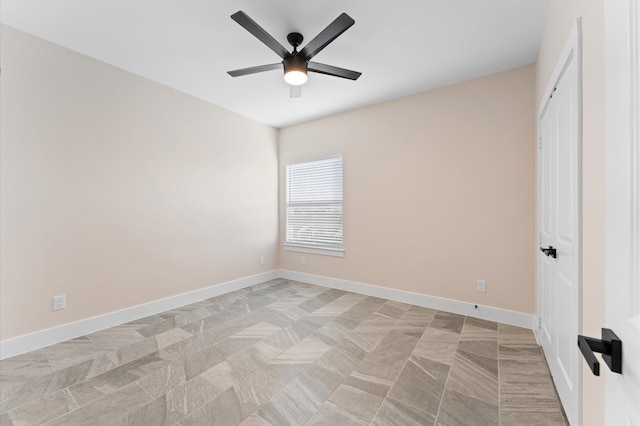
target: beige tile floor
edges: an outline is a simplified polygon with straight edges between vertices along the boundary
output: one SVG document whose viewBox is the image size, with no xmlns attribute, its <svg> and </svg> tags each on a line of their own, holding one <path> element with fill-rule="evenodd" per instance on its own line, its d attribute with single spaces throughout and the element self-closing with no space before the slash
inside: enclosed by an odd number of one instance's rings
<svg viewBox="0 0 640 426">
<path fill-rule="evenodd" d="M 566 425 L 546 363 L 531 331 L 524 329 L 382 299 L 285 280 L 275 280 L 4 360 L 0 362 L 0 425 L 82 425 L 145 426 L 240 425 Z"/>
</svg>

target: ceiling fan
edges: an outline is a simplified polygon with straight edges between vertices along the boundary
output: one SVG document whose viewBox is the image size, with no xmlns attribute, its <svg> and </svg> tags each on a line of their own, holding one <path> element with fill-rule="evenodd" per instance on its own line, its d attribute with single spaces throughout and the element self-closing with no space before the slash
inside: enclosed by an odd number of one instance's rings
<svg viewBox="0 0 640 426">
<path fill-rule="evenodd" d="M 301 85 L 307 81 L 307 71 L 353 80 L 357 80 L 362 73 L 346 69 L 310 61 L 318 53 L 356 22 L 344 12 L 323 30 L 301 50 L 297 50 L 304 38 L 300 33 L 294 32 L 288 34 L 287 40 L 294 47 L 291 53 L 247 15 L 242 11 L 238 11 L 230 17 L 247 30 L 278 55 L 282 60 L 282 62 L 227 71 L 230 76 L 235 77 L 279 69 L 284 69 L 284 79 L 290 86 L 290 96 L 293 98 L 301 96 Z"/>
</svg>

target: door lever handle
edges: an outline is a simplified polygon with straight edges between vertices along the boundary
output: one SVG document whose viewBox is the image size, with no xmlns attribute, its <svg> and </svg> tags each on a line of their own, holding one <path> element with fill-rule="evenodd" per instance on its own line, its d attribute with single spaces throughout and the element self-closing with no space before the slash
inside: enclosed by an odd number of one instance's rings
<svg viewBox="0 0 640 426">
<path fill-rule="evenodd" d="M 557 257 L 557 253 L 555 248 L 552 246 L 550 246 L 547 248 L 540 247 L 540 251 L 544 253 L 546 255 L 551 257 L 555 259 Z"/>
<path fill-rule="evenodd" d="M 578 335 L 578 345 L 586 361 L 594 375 L 600 376 L 599 362 L 595 356 L 594 352 L 602 353 L 602 358 L 609 367 L 612 372 L 622 374 L 622 342 L 614 332 L 610 329 L 602 328 L 602 339 L 596 339 Z"/>
</svg>

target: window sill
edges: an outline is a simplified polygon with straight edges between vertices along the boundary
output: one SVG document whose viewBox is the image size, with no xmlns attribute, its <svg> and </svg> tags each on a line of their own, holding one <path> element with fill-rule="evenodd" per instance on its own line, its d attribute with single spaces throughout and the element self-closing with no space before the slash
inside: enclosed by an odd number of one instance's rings
<svg viewBox="0 0 640 426">
<path fill-rule="evenodd" d="M 338 257 L 344 257 L 344 249 L 336 249 L 320 248 L 288 244 L 284 244 L 284 251 L 290 251 L 299 252 L 313 254 L 324 255 Z"/>
</svg>

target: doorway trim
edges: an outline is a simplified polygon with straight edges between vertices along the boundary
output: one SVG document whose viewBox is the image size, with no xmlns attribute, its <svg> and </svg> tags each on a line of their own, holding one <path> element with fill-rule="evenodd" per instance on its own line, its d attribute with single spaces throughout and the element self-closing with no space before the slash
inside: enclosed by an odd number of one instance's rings
<svg viewBox="0 0 640 426">
<path fill-rule="evenodd" d="M 640 5 L 634 0 L 606 1 L 604 10 L 605 22 L 604 42 L 605 62 L 605 176 L 605 325 L 615 331 L 623 341 L 622 374 L 605 373 L 605 424 L 639 425 L 640 413 L 637 402 L 640 397 L 640 366 L 637 361 L 640 356 Z"/>
<path fill-rule="evenodd" d="M 577 18 L 574 23 L 552 73 L 549 79 L 537 112 L 536 123 L 537 188 L 537 202 L 536 211 L 538 236 L 535 247 L 536 259 L 536 271 L 537 307 L 538 325 L 534 330 L 537 341 L 541 343 L 540 329 L 541 325 L 540 308 L 542 301 L 542 267 L 538 253 L 542 235 L 541 198 L 542 159 L 540 155 L 541 139 L 540 122 L 557 85 L 567 68 L 571 60 L 576 61 L 576 68 L 578 85 L 577 98 L 577 109 L 576 132 L 577 138 L 576 169 L 576 178 L 577 207 L 575 217 L 577 227 L 574 257 L 574 276 L 578 287 L 577 316 L 577 329 L 572 331 L 574 337 L 582 333 L 582 190 L 582 37 L 581 18 Z M 572 395 L 573 412 L 565 412 L 571 424 L 582 425 L 582 406 L 583 398 L 582 385 L 583 381 L 580 354 L 576 344 L 575 354 L 577 367 L 573 369 L 572 378 L 576 390 Z"/>
</svg>

